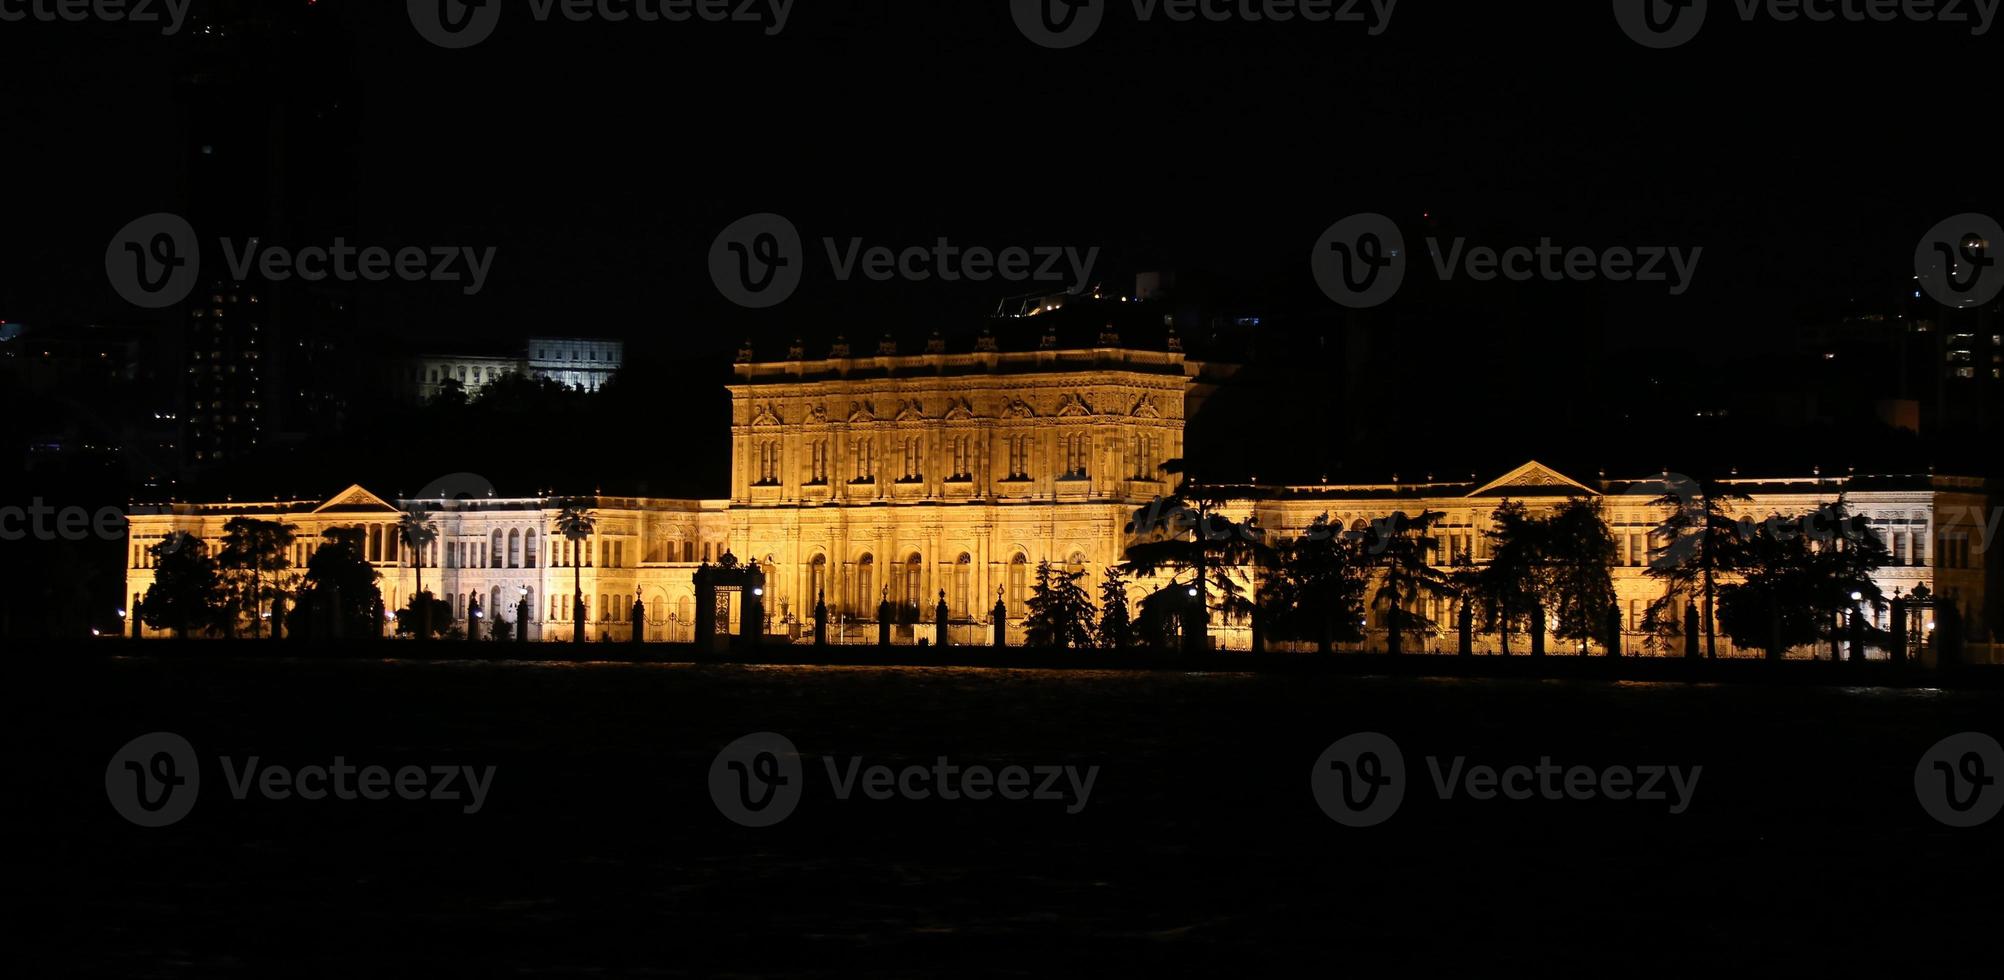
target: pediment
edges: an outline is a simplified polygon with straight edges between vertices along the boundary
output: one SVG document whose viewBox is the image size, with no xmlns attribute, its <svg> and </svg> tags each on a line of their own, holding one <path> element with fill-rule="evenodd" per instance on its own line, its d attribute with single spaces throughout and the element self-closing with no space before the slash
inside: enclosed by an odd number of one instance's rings
<svg viewBox="0 0 2004 980">
<path fill-rule="evenodd" d="M 1469 497 L 1482 497 L 1599 496 L 1600 492 L 1536 461 L 1531 461 L 1468 494 Z"/>
<path fill-rule="evenodd" d="M 395 505 L 357 484 L 349 487 L 314 509 L 313 513 L 379 513 L 392 514 L 401 512 Z"/>
</svg>

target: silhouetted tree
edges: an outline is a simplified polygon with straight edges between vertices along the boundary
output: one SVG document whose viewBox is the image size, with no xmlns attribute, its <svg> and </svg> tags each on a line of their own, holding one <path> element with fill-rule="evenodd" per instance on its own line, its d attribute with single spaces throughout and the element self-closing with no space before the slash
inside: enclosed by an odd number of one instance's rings
<svg viewBox="0 0 2004 980">
<path fill-rule="evenodd" d="M 1751 502 L 1751 497 L 1713 480 L 1698 480 L 1680 475 L 1665 475 L 1665 493 L 1653 502 L 1672 511 L 1655 533 L 1656 547 L 1652 547 L 1647 575 L 1666 584 L 1666 594 L 1651 604 L 1651 619 L 1658 622 L 1680 609 L 1682 597 L 1702 596 L 1700 612 L 1707 659 L 1716 657 L 1717 576 L 1729 570 L 1741 529 L 1725 508 L 1731 502 Z"/>
<path fill-rule="evenodd" d="M 377 582 L 380 574 L 364 559 L 363 532 L 357 528 L 334 528 L 323 533 L 325 541 L 309 559 L 300 592 L 301 605 L 311 611 L 312 628 L 333 626 L 343 638 L 358 638 L 374 636 L 373 630 L 382 601 Z"/>
<path fill-rule="evenodd" d="M 1315 640 L 1319 652 L 1327 654 L 1335 642 L 1352 642 L 1362 639 L 1361 621 L 1368 580 L 1367 558 L 1360 537 L 1331 522 L 1327 513 L 1319 515 L 1300 536 L 1276 548 L 1274 569 L 1263 585 L 1263 600 L 1276 633 L 1294 640 Z"/>
<path fill-rule="evenodd" d="M 156 630 L 169 630 L 178 638 L 208 633 L 221 625 L 227 608 L 222 580 L 216 563 L 202 540 L 187 532 L 175 531 L 148 550 L 154 559 L 155 577 L 143 598 L 140 614 L 145 625 Z"/>
<path fill-rule="evenodd" d="M 1387 654 L 1401 654 L 1404 635 L 1419 637 L 1436 630 L 1437 625 L 1421 608 L 1424 599 L 1454 596 L 1455 588 L 1447 574 L 1429 565 L 1427 554 L 1438 544 L 1430 534 L 1431 528 L 1444 516 L 1441 512 L 1425 511 L 1414 517 L 1400 511 L 1371 523 L 1363 542 L 1371 564 L 1378 570 L 1378 586 L 1371 599 L 1372 605 L 1382 611 L 1387 627 Z"/>
<path fill-rule="evenodd" d="M 1610 613 L 1619 606 L 1611 571 L 1618 558 L 1618 545 L 1603 516 L 1601 504 L 1595 500 L 1574 497 L 1544 522 L 1545 557 L 1544 576 L 1555 615 L 1552 632 L 1560 638 L 1576 642 L 1583 656 L 1591 641 L 1608 642 Z"/>
<path fill-rule="evenodd" d="M 264 601 L 273 595 L 284 572 L 292 567 L 290 552 L 294 542 L 294 528 L 279 521 L 266 521 L 241 516 L 230 519 L 225 525 L 217 563 L 233 606 L 248 613 L 253 637 L 262 636 Z M 226 616 L 226 631 L 234 635 L 237 615 Z"/>
<path fill-rule="evenodd" d="M 1032 595 L 1026 600 L 1027 612 L 1025 623 L 1028 644 L 1034 647 L 1054 647 L 1068 649 L 1084 649 L 1091 646 L 1094 623 L 1094 608 L 1089 596 L 1079 584 L 1085 572 L 1053 569 L 1046 559 L 1038 563 Z"/>
<path fill-rule="evenodd" d="M 1549 524 L 1532 517 L 1521 503 L 1506 500 L 1491 514 L 1494 527 L 1482 532 L 1490 542 L 1490 561 L 1480 566 L 1461 566 L 1452 576 L 1454 582 L 1481 612 L 1482 631 L 1500 634 L 1502 654 L 1509 656 L 1511 639 L 1522 623 L 1528 630 L 1531 611 L 1544 602 Z"/>
<path fill-rule="evenodd" d="M 573 616 L 573 641 L 580 644 L 585 642 L 585 624 L 584 599 L 581 583 L 580 559 L 584 550 L 583 545 L 595 531 L 597 518 L 589 508 L 589 500 L 573 498 L 561 502 L 559 512 L 553 522 L 555 531 L 572 544 L 571 557 L 574 579 Z"/>
<path fill-rule="evenodd" d="M 1176 491 L 1136 510 L 1125 528 L 1128 538 L 1126 561 L 1135 576 L 1147 577 L 1171 571 L 1173 581 L 1160 592 L 1196 590 L 1193 606 L 1182 613 L 1185 647 L 1196 651 L 1208 648 L 1208 619 L 1212 607 L 1229 616 L 1250 614 L 1255 610 L 1246 588 L 1232 573 L 1233 569 L 1259 562 L 1263 547 L 1256 529 L 1235 521 L 1221 513 L 1230 495 L 1220 488 L 1208 487 L 1185 472 L 1182 459 L 1173 459 L 1162 465 L 1163 473 L 1184 476 Z M 1177 582 L 1175 576 L 1190 572 L 1188 584 Z"/>
<path fill-rule="evenodd" d="M 1109 565 L 1100 586 L 1100 612 L 1097 633 L 1098 644 L 1101 648 L 1115 650 L 1130 648 L 1135 640 L 1123 573 L 1120 565 Z"/>
<path fill-rule="evenodd" d="M 397 531 L 415 574 L 416 592 L 429 595 L 424 588 L 423 571 L 429 548 L 437 539 L 438 531 L 428 509 L 419 504 L 411 504 L 400 517 Z M 449 609 L 445 620 L 432 620 L 436 607 L 426 604 L 413 603 L 418 617 L 412 631 L 419 640 L 430 639 L 436 629 L 435 622 L 450 622 Z"/>
<path fill-rule="evenodd" d="M 422 624 L 428 625 L 433 637 L 442 636 L 451 623 L 451 605 L 444 600 L 437 598 L 428 592 L 414 594 L 396 617 L 395 631 L 400 635 L 418 635 Z"/>
<path fill-rule="evenodd" d="M 1740 580 L 1718 588 L 1719 625 L 1738 646 L 1763 650 L 1769 660 L 1779 660 L 1790 647 L 1815 643 L 1818 637 L 1817 616 L 1813 603 L 1815 588 L 1811 549 L 1797 522 L 1774 520 L 1763 522 L 1735 540 L 1730 558 Z"/>
<path fill-rule="evenodd" d="M 1831 645 L 1833 661 L 1839 659 L 1838 649 L 1848 632 L 1845 614 L 1883 606 L 1886 598 L 1874 580 L 1874 573 L 1893 561 L 1882 537 L 1870 528 L 1868 520 L 1851 513 L 1847 502 L 1841 495 L 1837 501 L 1818 507 L 1801 519 L 1802 532 L 1811 547 L 1807 570 L 1810 580 L 1809 598 L 1825 637 Z"/>
</svg>

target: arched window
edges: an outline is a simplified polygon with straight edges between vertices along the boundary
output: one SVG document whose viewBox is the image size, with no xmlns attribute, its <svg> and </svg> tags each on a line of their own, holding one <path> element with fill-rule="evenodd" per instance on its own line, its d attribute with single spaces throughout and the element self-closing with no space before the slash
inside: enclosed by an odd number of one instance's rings
<svg viewBox="0 0 2004 980">
<path fill-rule="evenodd" d="M 1011 618 L 1021 618 L 1026 615 L 1028 592 L 1028 564 L 1026 555 L 1018 553 L 1009 565 L 1006 585 L 1007 609 Z"/>
<path fill-rule="evenodd" d="M 877 592 L 874 583 L 874 570 L 873 555 L 865 553 L 858 560 L 854 578 L 850 612 L 852 616 L 865 617 L 874 615 L 877 603 Z"/>
<path fill-rule="evenodd" d="M 522 541 L 519 529 L 511 529 L 508 535 L 508 560 L 507 564 L 509 568 L 522 568 Z"/>
<path fill-rule="evenodd" d="M 811 561 L 809 567 L 808 586 L 805 604 L 811 610 L 814 603 L 825 601 L 827 559 L 825 555 L 816 554 Z"/>
<path fill-rule="evenodd" d="M 1065 572 L 1069 574 L 1075 573 L 1081 576 L 1076 580 L 1079 587 L 1091 594 L 1093 590 L 1093 583 L 1087 572 L 1087 558 L 1083 552 L 1074 551 L 1067 559 L 1064 568 Z"/>
<path fill-rule="evenodd" d="M 488 556 L 488 566 L 494 568 L 502 567 L 504 552 L 504 540 L 501 530 L 495 529 L 491 535 Z"/>
<path fill-rule="evenodd" d="M 525 563 L 524 567 L 533 569 L 537 567 L 539 554 L 538 547 L 538 532 L 532 527 L 524 533 L 524 548 L 523 552 Z"/>
<path fill-rule="evenodd" d="M 499 586 L 494 586 L 490 593 L 490 600 L 487 605 L 485 614 L 488 621 L 490 630 L 507 617 L 503 616 L 502 594 Z"/>
<path fill-rule="evenodd" d="M 958 556 L 955 564 L 951 589 L 951 604 L 954 611 L 959 618 L 965 619 L 970 618 L 971 578 L 972 559 L 970 554 L 963 553 Z"/>
<path fill-rule="evenodd" d="M 921 607 L 923 580 L 922 570 L 923 564 L 922 556 L 914 551 L 907 559 L 904 566 L 903 587 L 900 592 L 900 601 L 906 606 Z"/>
</svg>

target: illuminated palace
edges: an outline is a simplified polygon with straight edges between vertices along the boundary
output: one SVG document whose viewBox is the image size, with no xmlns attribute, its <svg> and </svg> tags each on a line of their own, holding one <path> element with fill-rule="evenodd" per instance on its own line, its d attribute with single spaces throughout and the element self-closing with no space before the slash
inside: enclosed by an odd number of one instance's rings
<svg viewBox="0 0 2004 980">
<path fill-rule="evenodd" d="M 132 514 L 127 591 L 136 605 L 153 579 L 148 548 L 172 532 L 187 531 L 218 547 L 224 523 L 236 515 L 281 520 L 296 528 L 295 566 L 330 528 L 361 528 L 366 558 L 380 570 L 386 607 L 401 608 L 415 587 L 420 560 L 426 589 L 448 600 L 462 622 L 476 609 L 511 621 L 526 598 L 531 640 L 569 639 L 573 564 L 579 565 L 589 639 L 628 639 L 634 598 L 645 600 L 647 638 L 675 642 L 693 637 L 694 571 L 707 562 L 754 561 L 767 570 L 767 632 L 797 639 L 811 634 L 812 606 L 823 595 L 831 612 L 831 641 L 874 639 L 878 603 L 887 598 L 902 611 L 901 643 L 931 636 L 934 603 L 945 593 L 955 643 L 987 642 L 999 595 L 1017 642 L 1037 563 L 1084 569 L 1093 595 L 1105 567 L 1122 559 L 1125 525 L 1135 508 L 1169 491 L 1160 464 L 1183 455 L 1185 420 L 1232 369 L 1187 357 L 1174 342 L 1144 351 L 1106 334 L 1094 348 L 1002 352 L 986 339 L 972 352 L 948 353 L 936 339 L 925 353 L 853 356 L 839 343 L 827 358 L 760 362 L 743 353 L 732 386 L 732 467 L 728 499 L 682 500 L 595 497 L 596 533 L 578 544 L 552 533 L 558 499 L 500 497 L 480 488 L 429 492 L 431 499 L 391 500 L 354 486 L 324 501 L 137 506 Z M 1650 531 L 1661 524 L 1660 479 L 1582 481 L 1534 462 L 1485 482 L 1249 488 L 1233 509 L 1281 536 L 1305 528 L 1322 513 L 1350 528 L 1396 512 L 1441 511 L 1438 555 L 1486 560 L 1490 515 L 1507 498 L 1538 509 L 1576 497 L 1600 498 L 1620 548 L 1615 580 L 1632 653 L 1641 653 L 1644 610 L 1663 585 L 1644 576 Z M 1883 535 L 1896 561 L 1877 575 L 1887 594 L 1926 589 L 1963 608 L 1971 637 L 1984 637 L 1982 550 L 1986 496 L 1982 481 L 1945 476 L 1814 476 L 1729 481 L 1753 500 L 1739 507 L 1747 517 L 1801 514 L 1841 495 Z M 394 529 L 403 507 L 432 509 L 439 538 L 418 557 L 401 547 Z M 1212 640 L 1225 649 L 1249 646 L 1249 626 L 1219 619 Z M 1144 580 L 1129 583 L 1135 600 L 1163 584 Z M 1426 611 L 1444 625 L 1453 621 L 1453 609 L 1441 604 Z M 1425 647 L 1453 649 L 1446 633 Z"/>
</svg>

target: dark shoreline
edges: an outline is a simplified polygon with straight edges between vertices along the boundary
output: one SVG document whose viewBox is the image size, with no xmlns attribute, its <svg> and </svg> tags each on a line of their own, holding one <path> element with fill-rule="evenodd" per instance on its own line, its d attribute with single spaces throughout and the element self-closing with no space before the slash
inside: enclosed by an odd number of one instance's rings
<svg viewBox="0 0 2004 980">
<path fill-rule="evenodd" d="M 1293 653 L 1191 655 L 1158 651 L 1110 652 L 980 647 L 919 648 L 853 645 L 821 648 L 780 644 L 701 655 L 692 644 L 588 644 L 574 657 L 572 645 L 445 642 L 292 643 L 152 640 L 43 644 L 41 649 L 63 649 L 105 657 L 141 657 L 214 661 L 274 659 L 669 664 L 922 668 L 927 667 L 1101 671 L 1114 670 L 1443 678 L 1913 688 L 2004 689 L 2004 666 L 1970 665 L 1944 670 L 1909 663 L 1790 660 L 1776 663 L 1755 659 L 1690 660 L 1679 657 L 1463 656 L 1441 654 Z"/>
</svg>

